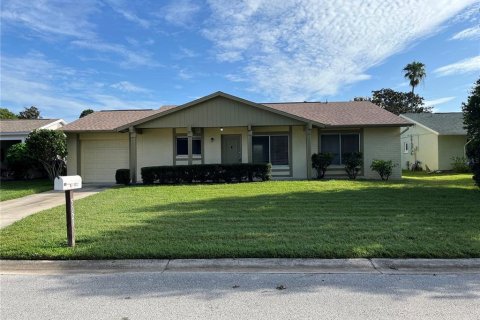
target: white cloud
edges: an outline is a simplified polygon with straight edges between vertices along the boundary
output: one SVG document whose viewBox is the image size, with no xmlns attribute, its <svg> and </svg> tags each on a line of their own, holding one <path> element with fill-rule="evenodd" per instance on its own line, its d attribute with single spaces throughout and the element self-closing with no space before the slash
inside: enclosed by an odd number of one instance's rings
<svg viewBox="0 0 480 320">
<path fill-rule="evenodd" d="M 41 111 L 43 117 L 57 117 L 61 113 L 67 121 L 75 120 L 84 108 L 102 109 L 127 108 L 158 108 L 161 102 L 142 98 L 145 93 L 137 86 L 130 87 L 130 83 L 123 83 L 123 87 L 134 91 L 130 92 L 128 99 L 122 99 L 111 94 L 110 86 L 106 86 L 101 82 L 91 80 L 96 71 L 92 70 L 81 70 L 65 67 L 37 52 L 33 52 L 25 56 L 19 57 L 1 56 L 1 66 L 2 74 L 0 78 L 1 96 L 2 104 L 17 112 L 25 106 L 36 105 Z M 147 92 L 147 97 L 151 96 Z"/>
<path fill-rule="evenodd" d="M 445 97 L 432 100 L 426 100 L 424 101 L 424 105 L 425 107 L 436 106 L 449 102 L 455 99 L 457 97 L 452 96 L 450 97 Z"/>
<path fill-rule="evenodd" d="M 67 36 L 86 39 L 94 37 L 94 33 L 95 25 L 89 21 L 89 17 L 93 14 L 97 12 L 97 2 L 94 0 L 70 1 L 26 1 L 4 0 L 2 3 L 0 16 L 3 28 L 7 25 L 20 25 L 34 31 L 39 35 L 44 37 L 59 36 Z"/>
<path fill-rule="evenodd" d="M 123 58 L 119 63 L 121 67 L 128 68 L 133 68 L 139 66 L 157 67 L 161 65 L 152 59 L 152 54 L 147 51 L 135 50 L 131 50 L 124 46 L 119 44 L 96 41 L 91 40 L 89 41 L 80 40 L 76 40 L 71 42 L 75 46 L 88 49 L 106 53 L 113 53 L 118 55 Z M 103 59 L 109 61 L 115 61 L 117 60 L 111 59 Z"/>
<path fill-rule="evenodd" d="M 204 35 L 214 43 L 218 60 L 225 62 L 242 62 L 245 66 L 239 77 L 249 79 L 255 91 L 264 93 L 273 99 L 308 100 L 336 94 L 342 86 L 370 78 L 366 72 L 370 68 L 383 62 L 389 57 L 405 49 L 418 39 L 435 33 L 441 25 L 471 4 L 473 0 L 456 1 L 444 0 L 419 2 L 414 0 L 385 2 L 381 0 L 355 1 L 342 0 L 321 1 L 311 0 L 302 2 L 286 0 L 279 1 L 263 0 L 229 1 L 209 0 L 212 17 L 203 31 Z"/>
<path fill-rule="evenodd" d="M 476 72 L 480 71 L 480 55 L 473 57 L 469 58 L 444 66 L 437 68 L 433 72 L 439 76 L 447 76 L 457 74 L 462 74 L 472 72 Z"/>
<path fill-rule="evenodd" d="M 457 33 L 450 38 L 452 40 L 456 40 L 475 39 L 479 39 L 480 37 L 480 26 L 473 26 L 475 27 L 468 28 L 461 31 Z"/>
<path fill-rule="evenodd" d="M 200 54 L 190 49 L 184 47 L 180 47 L 179 52 L 176 53 L 172 56 L 176 59 L 195 58 L 199 56 Z"/>
<path fill-rule="evenodd" d="M 110 87 L 114 88 L 121 91 L 128 92 L 149 92 L 149 90 L 135 85 L 127 81 L 120 81 L 122 82 L 115 83 L 110 85 Z"/>
<path fill-rule="evenodd" d="M 115 11 L 128 21 L 132 22 L 138 25 L 143 28 L 148 29 L 151 25 L 149 21 L 145 19 L 141 18 L 128 6 L 132 2 L 128 2 L 123 0 L 107 0 L 107 1 L 113 10 Z"/>
<path fill-rule="evenodd" d="M 158 15 L 168 22 L 174 25 L 186 27 L 192 23 L 194 16 L 200 11 L 200 7 L 195 1 L 189 0 L 174 0 L 169 4 L 164 7 Z"/>
</svg>

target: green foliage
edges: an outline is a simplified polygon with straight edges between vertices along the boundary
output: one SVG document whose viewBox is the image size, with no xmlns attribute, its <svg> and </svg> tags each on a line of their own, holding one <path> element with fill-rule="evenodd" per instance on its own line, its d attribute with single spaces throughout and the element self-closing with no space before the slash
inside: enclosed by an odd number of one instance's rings
<svg viewBox="0 0 480 320">
<path fill-rule="evenodd" d="M 254 179 L 258 179 L 262 181 L 267 181 L 271 179 L 271 164 L 204 164 L 202 165 L 159 166 L 151 167 L 145 167 L 141 168 L 142 179 L 144 184 L 152 184 L 156 182 L 161 184 L 203 182 L 231 182 L 254 181 Z"/>
<path fill-rule="evenodd" d="M 79 117 L 80 118 L 82 118 L 94 112 L 94 110 L 90 109 L 86 109 L 82 111 Z"/>
<path fill-rule="evenodd" d="M 55 130 L 39 129 L 30 133 L 26 139 L 26 143 L 30 156 L 42 164 L 52 181 L 64 170 L 67 153 L 66 136 L 62 131 Z"/>
<path fill-rule="evenodd" d="M 11 146 L 8 150 L 5 158 L 7 165 L 14 173 L 14 177 L 17 179 L 29 179 L 29 170 L 35 168 L 35 163 L 29 155 L 29 151 L 25 143 L 18 143 Z"/>
<path fill-rule="evenodd" d="M 129 185 L 131 181 L 130 174 L 130 170 L 128 169 L 117 169 L 115 175 L 116 183 L 119 184 Z"/>
<path fill-rule="evenodd" d="M 391 160 L 385 161 L 387 160 L 373 160 L 371 165 L 370 168 L 378 173 L 383 181 L 387 181 L 391 175 L 395 166 Z"/>
<path fill-rule="evenodd" d="M 397 115 L 407 113 L 414 113 L 431 112 L 432 107 L 424 107 L 423 102 L 424 98 L 418 95 L 411 92 L 407 93 L 403 92 L 398 92 L 388 88 L 382 88 L 384 89 L 372 91 L 372 97 L 371 102 L 375 104 L 388 111 Z"/>
<path fill-rule="evenodd" d="M 39 109 L 34 106 L 32 106 L 28 108 L 26 107 L 25 106 L 24 111 L 21 111 L 18 116 L 19 119 L 40 119 L 40 113 Z"/>
<path fill-rule="evenodd" d="M 468 98 L 467 103 L 462 103 L 462 109 L 464 117 L 464 125 L 467 130 L 467 138 L 470 141 L 467 146 L 467 156 L 470 160 L 470 164 L 473 174 L 473 178 L 477 186 L 480 187 L 480 79 L 478 79 Z"/>
<path fill-rule="evenodd" d="M 333 160 L 333 155 L 330 153 L 319 153 L 317 154 L 313 154 L 311 158 L 312 158 L 312 166 L 317 172 L 317 177 L 318 179 L 322 179 L 325 175 L 326 169 L 327 171 L 328 166 L 330 166 Z"/>
<path fill-rule="evenodd" d="M 470 168 L 468 164 L 468 159 L 464 157 L 454 156 L 455 157 L 451 157 L 452 162 L 451 165 L 454 172 L 459 173 L 466 173 L 470 172 Z"/>
<path fill-rule="evenodd" d="M 0 108 L 0 119 L 16 119 L 18 118 L 17 115 L 12 112 L 6 108 Z"/>
<path fill-rule="evenodd" d="M 407 64 L 407 66 L 403 69 L 404 73 L 404 77 L 409 80 L 409 83 L 412 88 L 411 92 L 413 96 L 414 92 L 414 88 L 426 77 L 425 65 L 420 62 L 414 61 L 411 63 Z"/>
<path fill-rule="evenodd" d="M 351 153 L 345 153 L 342 155 L 344 166 L 345 164 L 345 170 L 347 174 L 350 179 L 356 179 L 358 173 L 361 169 L 361 167 L 363 163 L 363 156 L 361 152 L 353 152 Z"/>
<path fill-rule="evenodd" d="M 35 179 L 26 181 L 22 180 L 10 181 L 2 181 L 0 185 L 0 201 L 4 201 L 23 197 L 28 195 L 42 192 L 52 190 L 53 186 L 52 182 L 48 180 L 44 179 Z"/>
</svg>

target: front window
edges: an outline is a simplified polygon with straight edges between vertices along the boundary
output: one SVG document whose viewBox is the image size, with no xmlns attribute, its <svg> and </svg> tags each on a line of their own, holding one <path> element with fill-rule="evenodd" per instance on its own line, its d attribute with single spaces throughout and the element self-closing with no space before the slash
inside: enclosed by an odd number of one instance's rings
<svg viewBox="0 0 480 320">
<path fill-rule="evenodd" d="M 176 138 L 176 155 L 179 156 L 188 156 L 188 137 L 182 136 L 180 136 Z M 201 156 L 201 137 L 192 137 L 192 155 L 195 156 Z"/>
<path fill-rule="evenodd" d="M 342 155 L 346 153 L 359 152 L 360 148 L 360 143 L 359 134 L 345 133 L 341 133 L 337 134 L 322 134 L 320 139 L 321 143 L 321 153 L 330 153 L 334 156 L 332 163 L 337 165 L 344 164 L 343 162 Z"/>
<path fill-rule="evenodd" d="M 270 163 L 273 165 L 288 165 L 289 161 L 288 148 L 289 150 L 288 141 L 288 135 L 273 135 L 271 136 L 256 136 L 252 137 L 252 154 L 254 163 Z"/>
</svg>

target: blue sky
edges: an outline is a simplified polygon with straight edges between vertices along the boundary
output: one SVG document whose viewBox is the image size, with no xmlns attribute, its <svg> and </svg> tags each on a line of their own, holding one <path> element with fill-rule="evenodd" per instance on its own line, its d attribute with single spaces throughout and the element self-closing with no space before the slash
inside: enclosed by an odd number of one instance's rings
<svg viewBox="0 0 480 320">
<path fill-rule="evenodd" d="M 163 105 L 180 104 L 219 90 L 258 102 L 295 101 L 334 101 L 351 100 L 356 96 L 369 96 L 372 90 L 384 88 L 406 91 L 410 89 L 402 74 L 403 67 L 414 60 L 426 63 L 427 78 L 416 90 L 438 112 L 459 111 L 480 71 L 480 2 L 467 0 L 398 1 L 369 0 L 363 1 L 336 0 L 326 1 L 251 0 L 247 1 L 199 1 L 187 0 L 165 1 L 90 0 L 74 1 L 18 1 L 3 0 L 1 6 L 1 106 L 17 112 L 30 105 L 38 106 L 44 118 L 63 118 L 69 121 L 75 120 L 83 109 L 90 108 L 96 110 L 158 108 Z"/>
</svg>

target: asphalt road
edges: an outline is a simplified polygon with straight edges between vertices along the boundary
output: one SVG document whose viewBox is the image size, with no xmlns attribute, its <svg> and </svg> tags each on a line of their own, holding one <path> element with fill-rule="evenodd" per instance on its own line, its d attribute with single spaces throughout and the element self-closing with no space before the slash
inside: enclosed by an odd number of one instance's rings
<svg viewBox="0 0 480 320">
<path fill-rule="evenodd" d="M 480 319 L 480 274 L 404 275 L 364 274 L 289 274 L 223 273 L 136 272 L 132 273 L 98 274 L 51 275 L 0 275 L 0 319 L 116 319 L 120 320 L 147 319 L 400 319 Z"/>
</svg>

